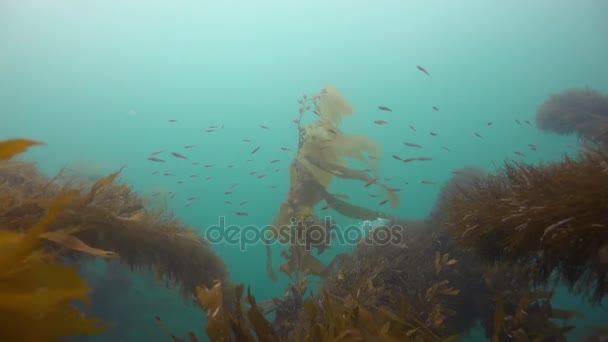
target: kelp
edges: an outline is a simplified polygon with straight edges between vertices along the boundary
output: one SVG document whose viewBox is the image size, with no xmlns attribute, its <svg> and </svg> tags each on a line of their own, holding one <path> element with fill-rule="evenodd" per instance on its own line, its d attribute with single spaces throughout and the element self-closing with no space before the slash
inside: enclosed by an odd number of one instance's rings
<svg viewBox="0 0 608 342">
<path fill-rule="evenodd" d="M 584 151 L 578 159 L 566 158 L 562 161 L 540 166 L 508 162 L 498 174 L 485 177 L 470 187 L 451 194 L 443 210 L 450 233 L 462 245 L 475 251 L 476 255 L 488 262 L 500 261 L 528 265 L 535 281 L 542 284 L 548 282 L 554 272 L 577 293 L 591 294 L 594 300 L 599 301 L 608 293 L 608 262 L 604 256 L 608 243 L 608 196 L 608 154 L 600 150 Z"/>
<path fill-rule="evenodd" d="M 279 337 L 269 322 L 264 316 L 254 297 L 248 288 L 246 299 L 249 308 L 243 308 L 244 285 L 229 286 L 229 290 L 225 290 L 226 286 L 218 282 L 210 288 L 204 287 L 197 288 L 197 302 L 205 311 L 207 318 L 207 323 L 206 332 L 211 341 L 242 341 L 246 342 L 265 341 L 280 341 Z M 181 342 L 185 341 L 175 335 L 157 318 L 162 329 L 166 331 L 172 338 L 174 342 Z M 189 341 L 194 342 L 199 342 L 194 334 L 189 333 Z M 233 295 L 233 298 L 229 300 L 224 299 L 225 294 Z M 234 305 L 228 305 L 225 303 L 234 303 Z"/>
<path fill-rule="evenodd" d="M 52 341 L 68 336 L 100 333 L 104 327 L 99 321 L 85 316 L 75 307 L 73 301 L 88 302 L 89 286 L 79 277 L 77 268 L 65 266 L 59 263 L 55 256 L 42 248 L 41 240 L 50 225 L 58 216 L 78 195 L 74 191 L 59 192 L 55 198 L 49 200 L 39 221 L 30 228 L 23 231 L 10 231 L 0 225 L 0 339 L 8 341 Z M 0 142 L 0 159 L 7 159 L 22 152 L 34 144 L 31 140 Z"/>
<path fill-rule="evenodd" d="M 321 221 L 314 213 L 314 207 L 325 199 L 329 208 L 335 207 L 337 212 L 353 218 L 374 220 L 391 216 L 383 213 L 358 206 L 339 199 L 327 191 L 334 177 L 362 182 L 366 186 L 373 185 L 380 186 L 386 191 L 391 207 L 398 207 L 399 198 L 395 190 L 379 182 L 379 162 L 382 150 L 380 145 L 365 136 L 358 135 L 348 136 L 338 129 L 343 117 L 352 115 L 353 108 L 336 87 L 327 84 L 320 93 L 310 97 L 305 96 L 299 100 L 300 104 L 298 124 L 299 137 L 298 152 L 290 167 L 290 190 L 286 200 L 281 206 L 271 225 L 271 236 L 283 243 L 294 242 L 290 237 L 294 224 L 303 226 L 303 231 L 321 229 L 326 237 L 321 239 L 322 243 L 318 243 L 313 246 L 321 253 L 331 241 L 330 230 L 331 226 Z M 313 105 L 315 113 L 320 118 L 307 126 L 302 125 L 303 116 Z M 359 170 L 349 167 L 348 160 L 360 161 L 368 169 Z M 267 271 L 273 280 L 277 279 L 271 266 L 270 256 L 267 261 Z M 305 245 L 307 234 L 303 233 L 304 239 L 298 240 Z"/>
<path fill-rule="evenodd" d="M 45 203 L 67 190 L 78 194 L 57 216 L 40 237 L 48 241 L 47 247 L 73 258 L 78 258 L 78 251 L 124 263 L 134 269 L 154 270 L 158 277 L 169 285 L 176 284 L 185 297 L 194 298 L 197 286 L 213 284 L 215 280 L 226 280 L 228 275 L 222 260 L 214 253 L 209 243 L 179 221 L 160 211 L 148 211 L 143 204 L 143 200 L 126 185 L 117 183 L 120 170 L 98 180 L 91 185 L 73 178 L 65 179 L 64 175 L 60 174 L 50 179 L 39 173 L 32 163 L 8 160 L 0 162 L 0 219 L 5 229 L 14 232 L 22 231 L 40 219 L 44 214 Z"/>
<path fill-rule="evenodd" d="M 19 138 L 15 139 L 0 141 L 0 161 L 12 158 L 14 156 L 27 151 L 30 147 L 38 145 L 44 145 L 44 143 L 37 141 L 28 139 Z"/>
</svg>

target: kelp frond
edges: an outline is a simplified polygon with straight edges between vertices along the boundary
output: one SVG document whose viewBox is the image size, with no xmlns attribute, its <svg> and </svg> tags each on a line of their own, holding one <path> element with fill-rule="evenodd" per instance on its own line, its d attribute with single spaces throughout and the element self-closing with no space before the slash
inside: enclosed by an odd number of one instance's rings
<svg viewBox="0 0 608 342">
<path fill-rule="evenodd" d="M 4 226 L 0 226 L 0 339 L 8 341 L 52 341 L 67 336 L 99 333 L 104 329 L 97 320 L 85 316 L 75 308 L 73 301 L 88 302 L 89 286 L 79 277 L 77 268 L 62 265 L 55 260 L 54 256 L 41 248 L 40 240 L 47 230 L 60 214 L 77 196 L 73 191 L 59 193 L 49 202 L 38 222 L 24 232 L 7 230 Z M 26 146 L 31 146 L 33 142 L 26 140 L 20 141 L 0 142 L 0 155 L 4 160 L 26 150 Z"/>
</svg>

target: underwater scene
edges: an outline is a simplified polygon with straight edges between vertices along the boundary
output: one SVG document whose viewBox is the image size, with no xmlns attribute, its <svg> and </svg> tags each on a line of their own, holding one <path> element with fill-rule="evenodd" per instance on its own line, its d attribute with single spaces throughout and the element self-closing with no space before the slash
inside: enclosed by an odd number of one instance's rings
<svg viewBox="0 0 608 342">
<path fill-rule="evenodd" d="M 608 341 L 608 1 L 599 0 L 327 1 L 90 0 L 0 0 L 0 341 Z"/>
</svg>

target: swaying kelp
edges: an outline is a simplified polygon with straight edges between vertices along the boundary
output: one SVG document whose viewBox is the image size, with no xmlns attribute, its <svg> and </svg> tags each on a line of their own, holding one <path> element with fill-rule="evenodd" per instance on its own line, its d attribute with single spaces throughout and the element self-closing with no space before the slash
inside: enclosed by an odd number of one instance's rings
<svg viewBox="0 0 608 342">
<path fill-rule="evenodd" d="M 150 212 L 144 208 L 142 199 L 127 186 L 115 183 L 120 171 L 99 180 L 92 185 L 80 184 L 74 179 L 63 180 L 61 173 L 52 179 L 39 174 L 33 164 L 17 161 L 2 161 L 0 165 L 0 218 L 4 229 L 14 232 L 21 231 L 40 219 L 44 213 L 44 204 L 62 192 L 69 190 L 79 194 L 57 216 L 41 236 L 55 246 L 58 252 L 75 256 L 71 251 L 84 252 L 98 257 L 111 258 L 135 268 L 154 270 L 159 279 L 177 283 L 184 295 L 194 299 L 197 286 L 206 285 L 211 286 L 215 280 L 226 280 L 227 272 L 222 261 L 212 250 L 208 242 L 178 221 L 159 212 Z"/>
<path fill-rule="evenodd" d="M 85 282 L 79 277 L 77 268 L 64 266 L 57 262 L 55 256 L 42 248 L 41 240 L 47 232 L 48 228 L 66 207 L 76 198 L 77 194 L 71 191 L 65 191 L 56 194 L 54 198 L 50 199 L 42 209 L 44 212 L 37 222 L 31 228 L 20 231 L 11 231 L 6 229 L 4 219 L 0 227 L 0 341 L 52 341 L 68 336 L 99 333 L 104 329 L 98 321 L 85 316 L 71 303 L 75 300 L 87 302 L 89 289 Z M 6 160 L 36 144 L 32 141 L 23 139 L 0 142 L 0 160 Z"/>
<path fill-rule="evenodd" d="M 304 96 L 300 101 L 300 116 L 298 120 L 299 142 L 298 152 L 290 167 L 290 190 L 286 201 L 281 206 L 271 225 L 273 236 L 283 242 L 290 242 L 289 253 L 283 255 L 288 260 L 280 269 L 292 278 L 296 277 L 293 273 L 302 273 L 306 271 L 315 275 L 322 275 L 324 267 L 303 245 L 316 248 L 319 253 L 326 249 L 334 223 L 321 221 L 313 212 L 314 207 L 325 199 L 327 208 L 331 208 L 344 215 L 355 218 L 372 220 L 390 216 L 386 214 L 357 206 L 342 200 L 328 192 L 331 180 L 335 177 L 359 181 L 368 186 L 374 184 L 384 188 L 392 207 L 398 207 L 399 198 L 394 190 L 378 182 L 379 176 L 379 161 L 382 147 L 365 136 L 351 136 L 343 134 L 338 128 L 343 117 L 352 115 L 353 109 L 336 87 L 327 84 L 320 93 L 310 97 Z M 315 106 L 313 111 L 320 118 L 307 126 L 302 125 L 303 114 L 311 109 L 311 105 Z M 348 167 L 348 158 L 363 163 L 368 169 L 358 170 Z M 326 238 L 317 239 L 314 244 L 309 235 L 311 231 L 321 229 Z M 272 278 L 276 280 L 276 276 L 271 266 L 270 249 L 267 270 Z"/>
<path fill-rule="evenodd" d="M 547 282 L 555 271 L 568 284 L 579 292 L 591 293 L 598 302 L 607 294 L 608 288 L 607 284 L 608 260 L 605 253 L 608 248 L 608 169 L 608 154 L 599 150 L 585 152 L 577 159 L 566 158 L 560 162 L 542 166 L 513 163 L 507 163 L 501 173 L 483 178 L 470 187 L 451 194 L 443 209 L 450 232 L 462 245 L 475 251 L 477 255 L 487 261 L 502 261 L 528 265 L 536 281 Z"/>
</svg>

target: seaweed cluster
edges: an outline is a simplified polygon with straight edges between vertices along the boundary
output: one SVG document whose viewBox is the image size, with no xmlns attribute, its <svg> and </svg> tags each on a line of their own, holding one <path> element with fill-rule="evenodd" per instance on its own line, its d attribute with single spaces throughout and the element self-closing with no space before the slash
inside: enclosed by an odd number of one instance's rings
<svg viewBox="0 0 608 342">
<path fill-rule="evenodd" d="M 572 89 L 552 96 L 538 109 L 537 116 L 537 126 L 542 129 L 560 134 L 570 134 L 575 133 L 581 137 L 601 144 L 605 147 L 608 147 L 608 96 L 592 89 Z"/>
<path fill-rule="evenodd" d="M 158 278 L 170 283 L 176 283 L 187 298 L 194 298 L 198 286 L 211 286 L 218 280 L 227 283 L 228 273 L 222 261 L 213 251 L 209 243 L 179 221 L 159 211 L 149 211 L 144 208 L 142 199 L 126 185 L 116 183 L 120 170 L 89 185 L 74 178 L 65 179 L 62 172 L 51 179 L 39 173 L 33 164 L 19 161 L 0 161 L 0 219 L 3 231 L 21 232 L 44 216 L 46 203 L 65 192 L 73 193 L 74 197 L 48 226 L 48 231 L 40 235 L 47 242 L 46 247 L 56 254 L 71 258 L 77 258 L 81 252 L 124 263 L 134 269 L 154 270 Z"/>
<path fill-rule="evenodd" d="M 474 251 L 477 256 L 488 262 L 503 262 L 526 265 L 536 283 L 547 283 L 555 272 L 569 285 L 578 292 L 591 295 L 599 302 L 608 292 L 608 259 L 606 255 L 608 246 L 608 154 L 602 150 L 586 151 L 577 159 L 566 158 L 562 161 L 546 165 L 536 166 L 519 163 L 507 163 L 501 172 L 480 179 L 471 186 L 450 194 L 442 210 L 450 233 L 459 244 Z"/>
</svg>

